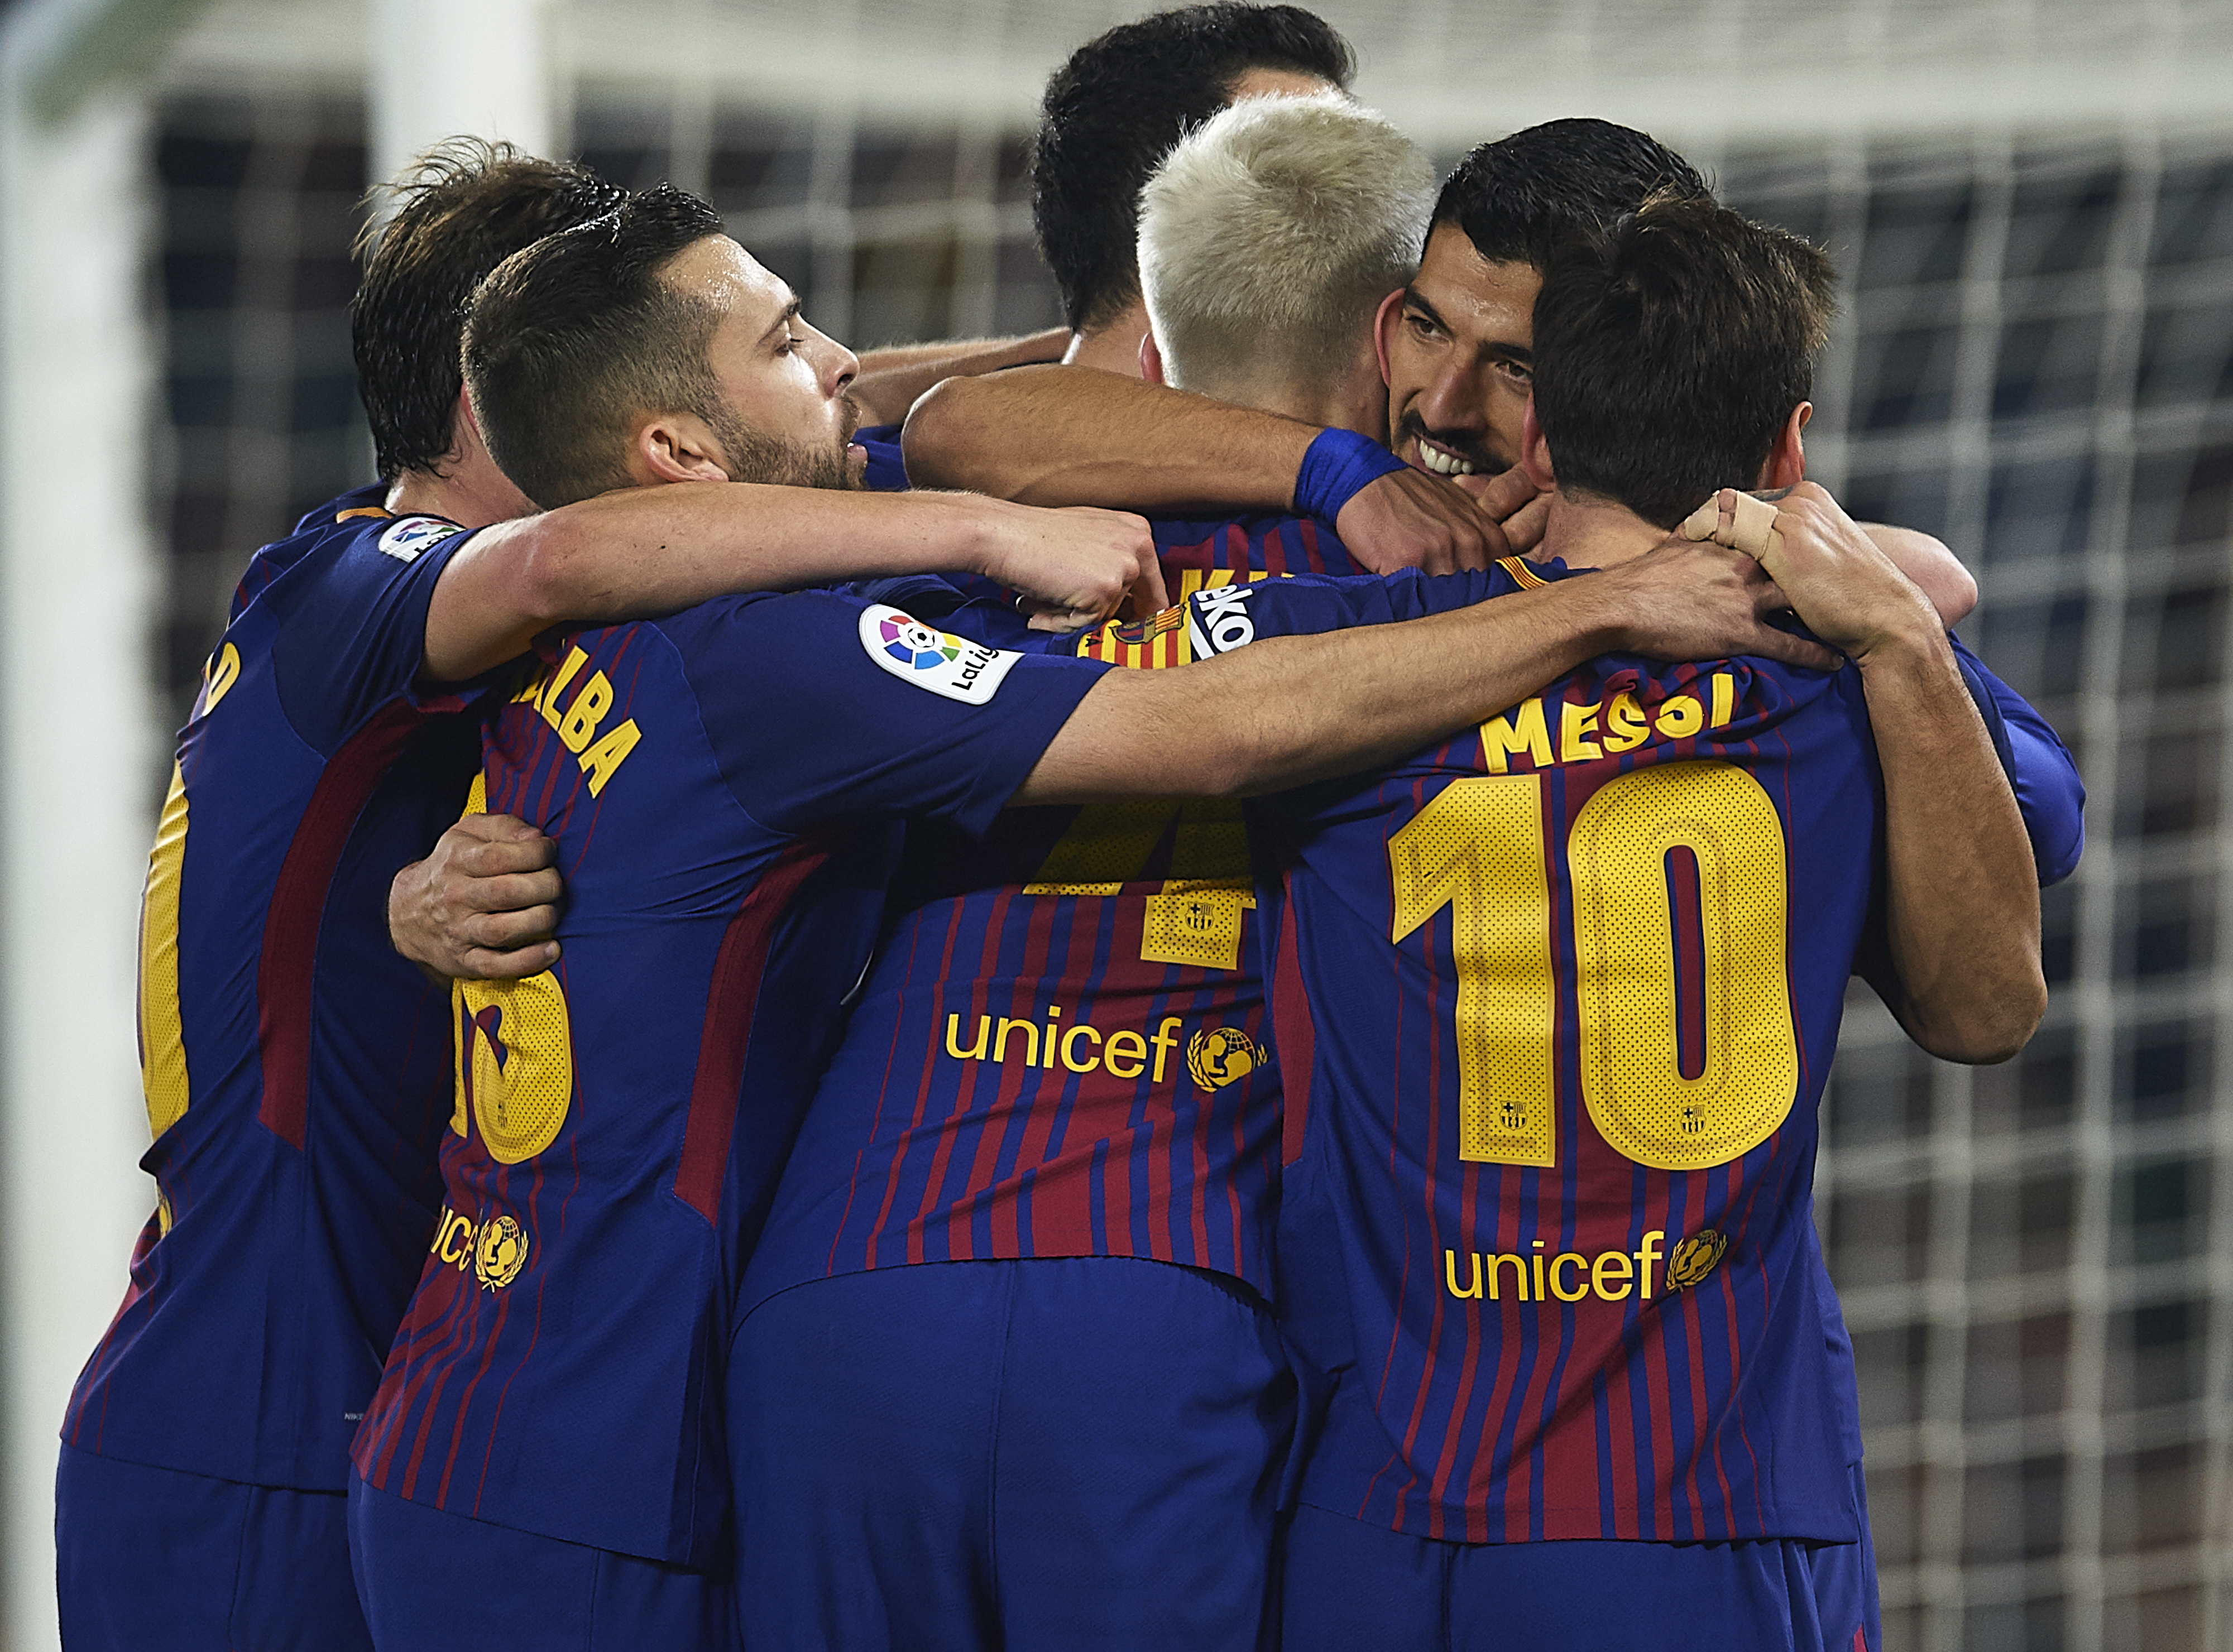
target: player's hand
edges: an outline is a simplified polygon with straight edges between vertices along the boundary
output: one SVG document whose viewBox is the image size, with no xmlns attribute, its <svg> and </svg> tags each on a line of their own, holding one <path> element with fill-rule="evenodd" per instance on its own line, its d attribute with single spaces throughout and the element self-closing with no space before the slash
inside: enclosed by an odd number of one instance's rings
<svg viewBox="0 0 2233 1652">
<path fill-rule="evenodd" d="M 1117 614 L 1130 597 L 1132 614 L 1156 613 L 1169 602 L 1150 530 L 1143 517 L 1127 512 L 1086 507 L 1048 509 L 987 501 L 999 506 L 992 514 L 987 553 L 980 571 L 1019 594 L 1019 606 L 1034 629 L 1062 632 L 1097 624 Z"/>
<path fill-rule="evenodd" d="M 1802 482 L 1771 501 L 1776 506 L 1773 529 L 1757 546 L 1748 544 L 1794 610 L 1815 634 L 1861 665 L 1886 645 L 1936 644 L 1944 630 L 1930 600 L 1818 484 Z M 1716 495 L 1717 517 L 1713 537 L 1717 543 L 1734 545 L 1738 540 L 1735 490 L 1723 489 Z"/>
<path fill-rule="evenodd" d="M 1518 465 L 1497 473 L 1462 475 L 1449 478 L 1452 484 L 1472 497 L 1483 512 L 1499 525 L 1509 555 L 1524 555 L 1540 543 L 1546 529 L 1552 495 L 1539 491 Z"/>
<path fill-rule="evenodd" d="M 1377 574 L 1415 567 L 1432 574 L 1483 569 L 1512 551 L 1504 530 L 1480 502 L 1452 481 L 1407 467 L 1383 475 L 1357 491 L 1340 510 L 1333 525 L 1344 545 L 1360 565 Z"/>
<path fill-rule="evenodd" d="M 1676 534 L 1650 552 L 1591 577 L 1604 582 L 1599 590 L 1616 602 L 1625 650 L 1670 662 L 1751 654 L 1815 670 L 1836 670 L 1841 662 L 1833 650 L 1765 623 L 1765 617 L 1789 607 L 1784 595 L 1754 558 L 1711 541 L 1692 542 Z"/>
<path fill-rule="evenodd" d="M 561 949 L 553 937 L 564 884 L 555 867 L 557 844 L 531 824 L 510 816 L 471 814 L 446 831 L 427 859 L 404 868 L 391 885 L 388 912 L 391 939 L 396 951 L 437 978 L 512 979 L 537 973 L 556 963 Z"/>
</svg>

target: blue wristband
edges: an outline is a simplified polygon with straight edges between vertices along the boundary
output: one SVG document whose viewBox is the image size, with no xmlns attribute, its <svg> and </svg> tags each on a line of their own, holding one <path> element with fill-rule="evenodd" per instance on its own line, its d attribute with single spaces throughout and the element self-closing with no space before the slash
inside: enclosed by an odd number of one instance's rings
<svg viewBox="0 0 2233 1652">
<path fill-rule="evenodd" d="M 1312 516 L 1331 526 L 1339 511 L 1355 494 L 1383 476 L 1404 468 L 1404 462 L 1368 437 L 1350 431 L 1330 428 L 1323 431 L 1309 446 L 1297 475 L 1292 496 L 1297 512 Z"/>
</svg>

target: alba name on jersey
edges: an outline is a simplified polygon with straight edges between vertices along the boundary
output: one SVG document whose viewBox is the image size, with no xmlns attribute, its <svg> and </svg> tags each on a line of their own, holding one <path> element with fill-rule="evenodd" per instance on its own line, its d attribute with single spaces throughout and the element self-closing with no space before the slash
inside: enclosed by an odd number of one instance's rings
<svg viewBox="0 0 2233 1652">
<path fill-rule="evenodd" d="M 456 1103 L 442 1157 L 446 1207 L 355 1458 L 371 1486 L 465 1516 L 654 1559 L 710 1565 L 719 1554 L 726 1505 L 726 1451 L 707 1396 L 740 1266 L 874 940 L 904 811 L 982 830 L 1021 782 L 1100 672 L 1079 660 L 1030 658 L 967 642 L 863 596 L 827 591 L 721 599 L 664 620 L 586 631 L 561 640 L 545 666 L 486 726 L 482 799 L 557 839 L 569 901 L 556 967 L 520 982 L 459 985 Z"/>
<path fill-rule="evenodd" d="M 415 1279 L 439 1201 L 435 1155 L 446 1106 L 450 1057 L 443 998 L 390 949 L 385 917 L 388 881 L 453 819 L 477 758 L 476 730 L 458 697 L 415 695 L 431 591 L 465 531 L 437 517 L 391 517 L 375 486 L 336 499 L 253 559 L 179 746 L 143 900 L 139 1012 L 142 1069 L 153 1143 L 141 1166 L 158 1180 L 159 1206 L 135 1248 L 126 1301 L 81 1376 L 62 1428 L 70 1446 L 140 1463 L 255 1484 L 338 1492 L 347 1485 L 348 1447 Z"/>
<path fill-rule="evenodd" d="M 1238 804 L 1151 801 L 1009 811 L 981 840 L 934 823 L 911 824 L 886 940 L 802 1134 L 749 1280 L 745 1307 L 806 1279 L 929 1260 L 1105 1255 L 1154 1259 L 1213 1269 L 1244 1279 L 1267 1297 L 1279 1097 L 1268 1054 L 1249 853 Z M 1337 538 L 1310 519 L 1260 517 L 1225 522 L 1158 522 L 1155 539 L 1173 594 L 1225 590 L 1277 575 L 1354 572 Z M 1184 633 L 1169 623 L 1096 633 L 1079 652 L 1120 663 L 1179 663 L 1188 657 Z M 1219 738 L 1208 707 L 1199 738 Z"/>
<path fill-rule="evenodd" d="M 1872 893 L 1880 786 L 1857 672 L 1823 675 L 1751 659 L 1671 666 L 1618 655 L 1594 662 L 1470 732 L 1373 775 L 1271 800 L 1256 811 L 1281 881 L 1266 913 L 1292 1144 L 1279 1238 L 1290 1336 L 1333 1387 L 1299 1491 L 1305 1503 L 1422 1536 L 1458 1540 L 1855 1538 L 1838 1366 L 1831 1356 L 1810 1200 L 1818 1102 Z M 1320 591 L 1252 592 L 1255 631 L 1309 630 Z M 1399 615 L 1425 587 L 1390 588 Z M 1508 563 L 1488 580 L 1535 576 Z"/>
</svg>

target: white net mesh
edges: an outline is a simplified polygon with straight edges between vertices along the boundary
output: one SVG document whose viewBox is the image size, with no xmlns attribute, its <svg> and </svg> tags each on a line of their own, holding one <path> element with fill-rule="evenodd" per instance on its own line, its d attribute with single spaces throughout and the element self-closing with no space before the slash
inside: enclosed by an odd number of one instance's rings
<svg viewBox="0 0 2233 1652">
<path fill-rule="evenodd" d="M 1989 663 L 2041 706 L 2081 758 L 2093 801 L 2087 862 L 2046 903 L 2050 1017 L 2017 1063 L 1972 1074 L 1917 1055 L 1872 1001 L 1855 1000 L 1829 1098 L 1820 1209 L 1859 1356 L 1889 1648 L 2177 1651 L 2233 1644 L 2233 1121 L 2217 1056 L 2233 1032 L 2225 638 L 2233 500 L 2233 119 L 2194 91 L 2233 59 L 2233 9 L 2216 4 L 1820 5 L 1724 0 L 1671 17 L 1662 3 L 1325 6 L 1365 53 L 1361 91 L 1450 159 L 1467 144 L 1539 118 L 1590 112 L 1652 125 L 1716 172 L 1733 203 L 1827 243 L 1846 278 L 1845 315 L 1820 381 L 1812 466 L 1858 512 L 1938 532 L 1977 570 L 1985 597 L 1966 632 Z M 709 194 L 747 245 L 800 289 L 813 320 L 855 344 L 1038 328 L 1057 319 L 1052 290 L 1032 253 L 1024 173 L 1032 96 L 1053 61 L 1130 10 L 1078 0 L 778 0 L 753 8 L 676 0 L 666 39 L 587 3 L 563 13 L 577 151 L 621 182 L 669 178 Z M 347 393 L 348 204 L 363 180 L 361 103 L 281 91 L 171 97 L 162 120 L 169 387 L 172 681 L 184 686 L 214 634 L 238 564 L 296 512 L 361 477 L 369 457 Z"/>
</svg>

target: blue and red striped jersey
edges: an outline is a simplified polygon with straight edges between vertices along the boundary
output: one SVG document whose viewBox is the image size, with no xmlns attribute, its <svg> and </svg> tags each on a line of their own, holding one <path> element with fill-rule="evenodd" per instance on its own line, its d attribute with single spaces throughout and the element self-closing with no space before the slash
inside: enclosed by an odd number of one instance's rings
<svg viewBox="0 0 2233 1652">
<path fill-rule="evenodd" d="M 1251 806 L 1272 868 L 1264 907 L 1289 1141 L 1279 1232 L 1281 1301 L 1291 1339 L 1330 1391 L 1299 1491 L 1311 1505 L 1429 1538 L 1474 1541 L 1856 1538 L 1843 1412 L 1850 1389 L 1825 1330 L 1834 1319 L 1809 1213 L 1816 1110 L 1872 892 L 1880 784 L 1857 673 L 1811 673 L 1753 659 L 1668 666 L 1618 654 L 1598 660 L 1477 728 L 1364 778 L 1328 784 Z M 1256 589 L 1247 604 L 1255 636 L 1353 623 L 1366 602 L 1396 617 L 1538 576 L 1508 563 L 1488 576 L 1394 582 L 1351 596 L 1330 587 Z"/>
<path fill-rule="evenodd" d="M 459 697 L 414 693 L 432 589 L 464 530 L 433 517 L 392 517 L 376 486 L 348 494 L 305 517 L 292 537 L 257 552 L 179 741 L 142 901 L 139 1004 L 141 1065 L 153 1142 L 141 1164 L 157 1180 L 158 1205 L 134 1251 L 125 1302 L 77 1381 L 62 1437 L 83 1450 L 236 1481 L 321 1490 L 346 1486 L 348 1445 L 416 1278 L 439 1202 L 436 1159 L 452 1066 L 444 999 L 388 946 L 385 903 L 390 879 L 455 816 L 477 757 L 477 732 Z"/>
<path fill-rule="evenodd" d="M 798 1123 L 873 945 L 904 811 L 982 831 L 1022 782 L 1102 668 L 969 644 L 878 601 L 875 591 L 724 598 L 666 619 L 562 635 L 540 671 L 486 723 L 478 805 L 525 817 L 556 840 L 569 898 L 554 969 L 516 983 L 459 983 L 455 1104 L 441 1158 L 446 1206 L 355 1457 L 370 1485 L 459 1514 L 658 1560 L 713 1564 L 724 1538 L 727 1460 L 712 1404 L 732 1299 Z"/>
<path fill-rule="evenodd" d="M 1153 800 L 1084 808 L 1014 810 L 980 840 L 929 823 L 911 826 L 886 934 L 850 1028 L 813 1104 L 747 1285 L 745 1307 L 804 1279 L 923 1261 L 1110 1254 L 1176 1262 L 1233 1274 L 1268 1296 L 1279 1100 L 1268 1052 L 1248 849 L 1238 805 Z M 1256 517 L 1225 522 L 1158 522 L 1155 537 L 1174 596 L 1290 574 L 1356 571 L 1332 533 L 1308 518 Z M 1167 618 L 1089 634 L 1079 651 L 1125 664 L 1181 663 L 1186 638 Z M 1214 707 L 1206 707 L 1200 738 L 1218 738 Z"/>
</svg>

